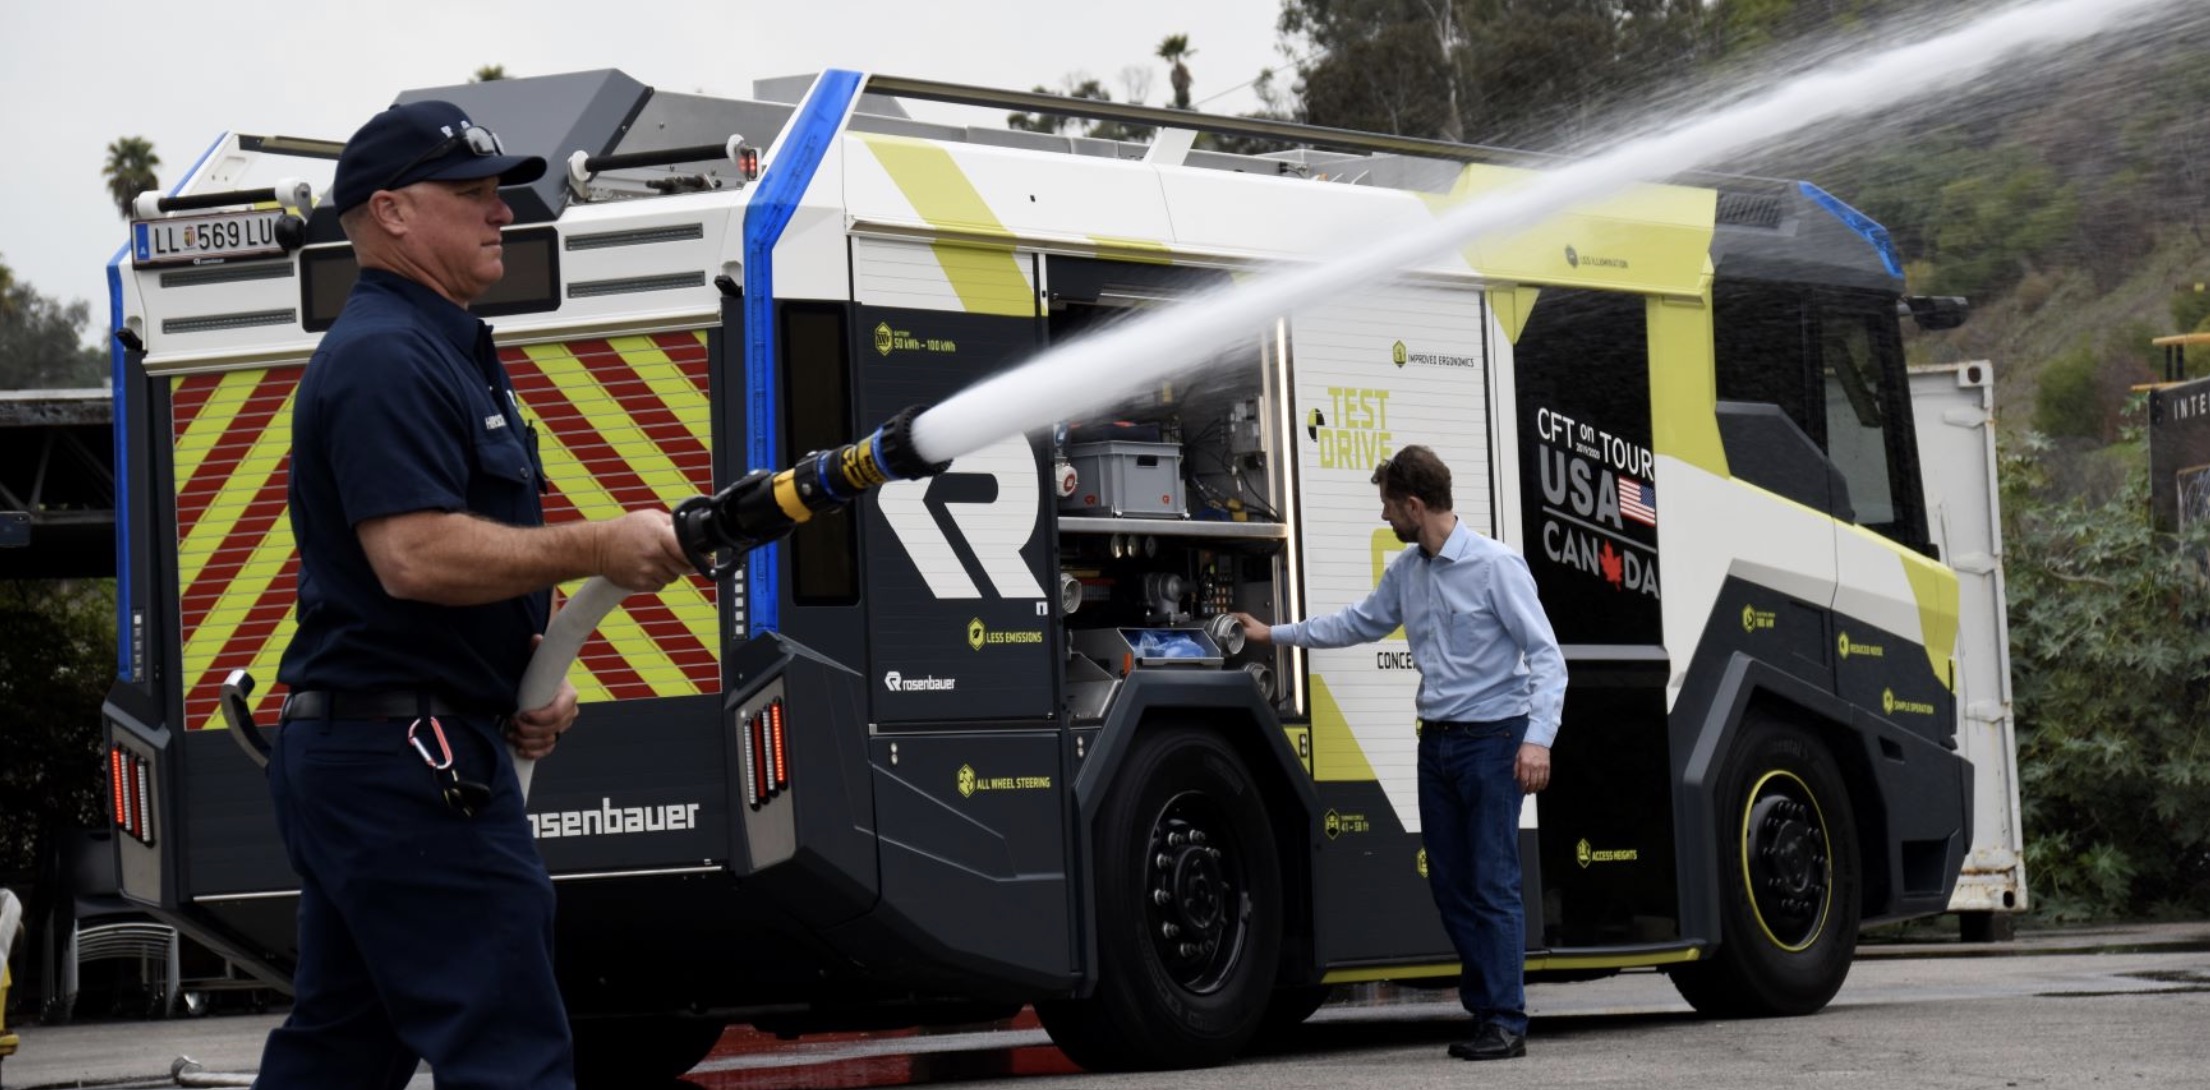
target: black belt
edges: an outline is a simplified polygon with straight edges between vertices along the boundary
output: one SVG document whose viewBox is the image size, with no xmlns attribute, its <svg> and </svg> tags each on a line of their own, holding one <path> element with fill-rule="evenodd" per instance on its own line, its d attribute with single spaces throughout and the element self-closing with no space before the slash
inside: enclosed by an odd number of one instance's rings
<svg viewBox="0 0 2210 1090">
<path fill-rule="evenodd" d="M 303 691 L 290 694 L 285 700 L 281 716 L 283 720 L 302 719 L 363 720 L 374 719 L 411 719 L 425 715 L 452 716 L 471 714 L 497 714 L 463 706 L 433 694 L 400 691 L 370 692 Z"/>
<path fill-rule="evenodd" d="M 1506 724 L 1522 716 L 1512 716 L 1504 719 L 1489 721 L 1456 721 L 1420 720 L 1422 732 L 1429 731 L 1444 733 L 1461 729 L 1484 728 Z"/>
</svg>

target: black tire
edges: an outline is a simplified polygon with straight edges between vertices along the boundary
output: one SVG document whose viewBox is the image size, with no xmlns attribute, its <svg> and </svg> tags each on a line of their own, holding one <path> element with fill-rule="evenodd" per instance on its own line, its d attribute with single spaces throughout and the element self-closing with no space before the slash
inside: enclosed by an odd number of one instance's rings
<svg viewBox="0 0 2210 1090">
<path fill-rule="evenodd" d="M 629 1088 L 665 1086 L 693 1068 L 710 1053 L 726 1028 L 722 1022 L 665 1016 L 576 1020 L 572 1025 L 577 1090 L 625 1090 Z"/>
<path fill-rule="evenodd" d="M 1278 968 L 1283 898 L 1275 841 L 1258 787 L 1233 749 L 1213 733 L 1182 726 L 1148 728 L 1139 734 L 1098 815 L 1094 832 L 1099 982 L 1090 998 L 1038 1004 L 1039 1017 L 1055 1043 L 1078 1064 L 1093 1071 L 1175 1069 L 1216 1065 L 1232 1058 L 1250 1042 L 1261 1026 Z"/>
<path fill-rule="evenodd" d="M 1759 1017 L 1809 1014 L 1823 1008 L 1844 983 L 1855 950 L 1861 908 L 1859 851 L 1853 809 L 1835 759 L 1816 736 L 1796 725 L 1762 716 L 1746 720 L 1716 784 L 1722 932 L 1718 949 L 1706 960 L 1681 966 L 1670 974 L 1679 993 L 1701 1013 L 1714 1017 Z"/>
</svg>

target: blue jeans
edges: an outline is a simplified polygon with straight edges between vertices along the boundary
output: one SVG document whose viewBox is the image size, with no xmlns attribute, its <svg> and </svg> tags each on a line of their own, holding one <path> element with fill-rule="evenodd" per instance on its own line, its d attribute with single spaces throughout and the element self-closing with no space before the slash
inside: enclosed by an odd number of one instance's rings
<svg viewBox="0 0 2210 1090">
<path fill-rule="evenodd" d="M 554 891 L 526 820 L 513 767 L 493 720 L 458 716 L 441 718 L 462 777 L 492 786 L 492 795 L 472 819 L 447 806 L 427 765 L 405 742 L 407 721 L 289 720 L 278 733 L 268 771 L 279 831 L 302 884 L 294 1007 L 286 1021 L 268 1037 L 256 1086 L 264 1090 L 396 1090 L 411 1080 L 419 1057 L 430 1061 L 439 1090 L 573 1090 L 570 1033 L 552 965 Z"/>
<path fill-rule="evenodd" d="M 1527 1027 L 1524 994 L 1524 920 L 1518 822 L 1523 796 L 1514 774 L 1517 752 L 1527 729 L 1527 717 L 1442 729 L 1431 726 L 1422 731 L 1418 753 L 1419 801 L 1430 888 L 1445 928 L 1462 961 L 1461 1002 L 1477 1022 L 1491 1023 L 1523 1035 Z"/>
</svg>

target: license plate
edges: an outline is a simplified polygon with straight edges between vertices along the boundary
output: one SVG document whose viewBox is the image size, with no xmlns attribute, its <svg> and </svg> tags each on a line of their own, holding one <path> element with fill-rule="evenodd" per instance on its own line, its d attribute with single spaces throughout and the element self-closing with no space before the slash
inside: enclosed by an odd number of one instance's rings
<svg viewBox="0 0 2210 1090">
<path fill-rule="evenodd" d="M 277 227 L 284 213 L 279 209 L 137 222 L 133 224 L 133 257 L 135 266 L 144 267 L 178 264 L 213 264 L 231 260 L 282 254 L 284 250 L 277 238 Z"/>
</svg>

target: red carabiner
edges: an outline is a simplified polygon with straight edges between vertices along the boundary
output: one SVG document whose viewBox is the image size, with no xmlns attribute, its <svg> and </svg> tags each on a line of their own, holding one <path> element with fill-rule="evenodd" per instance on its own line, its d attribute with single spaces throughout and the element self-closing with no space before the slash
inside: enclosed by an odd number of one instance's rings
<svg viewBox="0 0 2210 1090">
<path fill-rule="evenodd" d="M 406 738 L 433 771 L 445 771 L 453 766 L 453 753 L 436 717 L 425 717 L 414 721 L 409 727 Z M 433 756 L 417 733 L 423 723 L 428 723 L 442 755 L 442 760 Z"/>
</svg>

